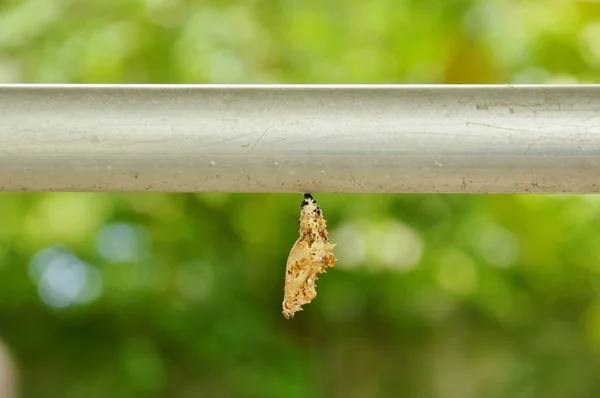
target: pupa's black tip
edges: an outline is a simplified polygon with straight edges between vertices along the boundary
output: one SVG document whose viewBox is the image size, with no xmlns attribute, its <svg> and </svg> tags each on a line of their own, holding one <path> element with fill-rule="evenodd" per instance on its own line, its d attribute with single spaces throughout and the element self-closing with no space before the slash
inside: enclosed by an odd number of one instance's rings
<svg viewBox="0 0 600 398">
<path fill-rule="evenodd" d="M 304 199 L 301 203 L 301 207 L 302 207 L 306 206 L 309 202 L 306 200 L 309 199 L 313 201 L 314 201 L 314 199 L 311 195 L 310 193 L 305 193 L 304 195 L 305 201 Z"/>
</svg>

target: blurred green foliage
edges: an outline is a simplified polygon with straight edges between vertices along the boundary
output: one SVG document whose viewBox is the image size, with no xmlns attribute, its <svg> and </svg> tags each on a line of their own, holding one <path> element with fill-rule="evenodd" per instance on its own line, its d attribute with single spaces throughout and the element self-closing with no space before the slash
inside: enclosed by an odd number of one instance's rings
<svg viewBox="0 0 600 398">
<path fill-rule="evenodd" d="M 326 214 L 339 263 L 319 279 L 319 297 L 289 322 L 281 314 L 285 261 L 296 236 L 301 195 L 211 194 L 4 194 L 0 195 L 0 335 L 14 357 L 23 397 L 425 397 L 597 397 L 600 393 L 600 198 L 596 196 L 354 195 L 315 194 Z M 81 83 L 555 83 L 596 82 L 600 67 L 600 3 L 592 1 L 440 0 L 381 0 L 372 2 L 251 0 L 246 2 L 165 0 L 3 0 L 0 4 L 0 82 Z"/>
</svg>

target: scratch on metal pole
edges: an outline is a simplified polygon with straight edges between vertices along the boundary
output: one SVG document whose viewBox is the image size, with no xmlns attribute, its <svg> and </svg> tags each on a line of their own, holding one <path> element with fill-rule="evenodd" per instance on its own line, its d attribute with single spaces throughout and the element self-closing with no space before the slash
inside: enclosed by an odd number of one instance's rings
<svg viewBox="0 0 600 398">
<path fill-rule="evenodd" d="M 489 124 L 476 122 L 468 121 L 466 123 L 467 126 L 471 125 L 487 127 L 495 129 L 510 131 L 520 132 L 539 133 L 539 131 L 527 129 L 520 129 L 504 127 L 497 126 Z"/>
<path fill-rule="evenodd" d="M 222 140 L 212 143 L 210 143 L 206 145 L 204 145 L 205 148 L 208 147 L 221 144 L 227 142 L 235 140 L 241 138 L 251 135 L 255 134 L 255 132 L 251 132 L 253 133 L 247 133 L 239 135 Z"/>
<path fill-rule="evenodd" d="M 354 186 L 358 185 L 359 187 L 363 188 L 363 186 L 357 181 L 353 175 L 352 171 L 349 171 L 351 178 L 353 181 L 355 185 Z"/>
<path fill-rule="evenodd" d="M 272 128 L 275 123 L 273 123 L 265 129 L 262 134 L 257 140 L 250 150 L 250 152 L 253 152 L 256 147 L 264 138 L 267 132 Z"/>
</svg>

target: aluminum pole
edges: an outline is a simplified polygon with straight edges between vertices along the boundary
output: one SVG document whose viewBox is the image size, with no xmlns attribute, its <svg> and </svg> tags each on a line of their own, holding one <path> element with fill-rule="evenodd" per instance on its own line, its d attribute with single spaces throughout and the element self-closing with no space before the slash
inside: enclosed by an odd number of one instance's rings
<svg viewBox="0 0 600 398">
<path fill-rule="evenodd" d="M 316 192 L 413 193 L 600 193 L 600 85 L 531 86 L 379 85 L 0 85 L 0 190 L 13 191 Z"/>
</svg>

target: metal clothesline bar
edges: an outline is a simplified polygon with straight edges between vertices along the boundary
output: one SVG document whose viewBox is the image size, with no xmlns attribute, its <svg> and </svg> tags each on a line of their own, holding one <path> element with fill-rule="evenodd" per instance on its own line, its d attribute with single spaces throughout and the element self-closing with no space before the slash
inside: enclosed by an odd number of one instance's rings
<svg viewBox="0 0 600 398">
<path fill-rule="evenodd" d="M 0 190 L 13 191 L 309 192 L 400 193 L 600 193 L 600 85 L 520 86 L 495 85 L 0 85 Z"/>
</svg>

